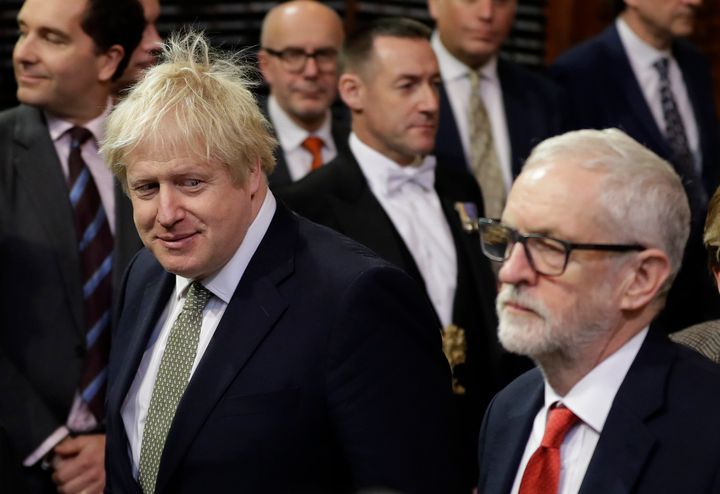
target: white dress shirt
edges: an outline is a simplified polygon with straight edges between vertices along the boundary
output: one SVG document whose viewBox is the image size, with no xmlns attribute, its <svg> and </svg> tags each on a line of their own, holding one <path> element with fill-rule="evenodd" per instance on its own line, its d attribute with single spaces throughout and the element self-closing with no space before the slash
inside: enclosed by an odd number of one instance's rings
<svg viewBox="0 0 720 494">
<path fill-rule="evenodd" d="M 105 121 L 112 107 L 112 100 L 108 100 L 108 104 L 101 115 L 83 125 L 87 129 L 92 133 L 92 137 L 81 146 L 81 154 L 95 182 L 109 225 L 111 233 L 115 234 L 115 201 L 113 175 L 98 151 L 98 143 L 104 139 L 105 127 Z M 85 402 L 81 399 L 80 392 L 76 391 L 66 424 L 58 428 L 49 436 L 28 456 L 23 461 L 23 466 L 32 466 L 44 457 L 61 441 L 73 431 L 81 432 L 94 430 L 98 425 L 95 418 Z M 71 143 L 71 138 L 68 132 L 75 124 L 60 119 L 49 114 L 45 113 L 49 133 L 54 145 L 66 183 L 69 176 L 69 166 L 68 161 Z"/>
<path fill-rule="evenodd" d="M 559 401 L 581 420 L 566 435 L 561 446 L 561 464 L 558 494 L 576 494 L 579 490 L 616 395 L 648 332 L 646 327 L 593 369 L 564 396 L 558 395 L 545 380 L 545 403 L 535 417 L 532 430 L 517 472 L 511 494 L 518 493 L 523 474 L 531 456 L 540 445 L 544 434 L 549 408 Z"/>
<path fill-rule="evenodd" d="M 432 178 L 431 184 L 434 184 L 434 174 L 435 160 L 434 156 L 426 156 L 420 164 L 403 167 L 363 143 L 355 134 L 351 133 L 349 141 L 350 148 L 358 163 L 366 179 L 371 190 L 389 217 L 414 259 L 423 278 L 430 299 L 444 327 L 451 323 L 457 280 L 457 257 L 451 232 L 434 187 L 427 189 L 412 181 L 408 181 L 395 190 L 388 190 L 388 175 L 399 172 L 411 175 L 420 167 L 431 168 Z"/>
<path fill-rule="evenodd" d="M 285 157 L 289 173 L 293 181 L 297 181 L 310 172 L 313 159 L 312 154 L 301 145 L 308 136 L 315 136 L 321 138 L 324 144 L 321 153 L 324 164 L 337 156 L 337 149 L 332 136 L 331 126 L 332 118 L 330 110 L 327 111 L 325 120 L 319 129 L 311 133 L 296 124 L 285 112 L 271 94 L 268 99 L 268 114 Z"/>
<path fill-rule="evenodd" d="M 443 45 L 436 30 L 432 37 L 431 43 L 438 61 L 443 82 L 457 126 L 467 163 L 471 164 L 470 149 L 468 112 L 470 100 L 470 84 L 469 73 L 472 69 L 453 56 Z M 497 72 L 497 57 L 493 57 L 479 70 L 480 76 L 480 95 L 485 106 L 492 130 L 496 155 L 501 169 L 506 191 L 510 190 L 512 182 L 511 147 L 501 84 Z"/>
<path fill-rule="evenodd" d="M 176 275 L 176 287 L 154 329 L 135 376 L 121 409 L 121 413 L 129 443 L 129 447 L 133 470 L 133 474 L 137 479 L 141 444 L 151 398 L 161 359 L 165 349 L 171 327 L 182 309 L 189 286 L 193 280 Z M 233 256 L 219 272 L 201 281 L 203 285 L 213 294 L 204 310 L 197 351 L 190 375 L 191 379 L 208 346 L 233 294 L 258 246 L 266 233 L 276 209 L 276 200 L 268 189 L 267 195 L 256 217 L 250 226 L 241 244 Z"/>
<path fill-rule="evenodd" d="M 660 77 L 653 64 L 663 57 L 669 59 L 668 71 L 672 92 L 682 120 L 689 146 L 694 158 L 696 169 L 699 173 L 702 168 L 702 157 L 699 147 L 699 133 L 695 116 L 685 83 L 679 66 L 670 50 L 660 51 L 648 44 L 637 36 L 622 18 L 618 17 L 615 25 L 635 76 L 638 82 L 655 121 L 662 134 L 665 135 L 665 120 L 662 108 L 660 92 Z"/>
</svg>

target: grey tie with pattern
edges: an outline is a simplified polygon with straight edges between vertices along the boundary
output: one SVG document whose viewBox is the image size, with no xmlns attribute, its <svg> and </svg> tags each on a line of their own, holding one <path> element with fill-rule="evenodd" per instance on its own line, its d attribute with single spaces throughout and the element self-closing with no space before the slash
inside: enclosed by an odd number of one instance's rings
<svg viewBox="0 0 720 494">
<path fill-rule="evenodd" d="M 144 494 L 153 494 L 160 462 L 167 435 L 173 420 L 179 402 L 187 386 L 197 349 L 202 321 L 202 313 L 212 294 L 204 287 L 196 281 L 190 285 L 183 308 L 171 328 L 165 350 L 162 356 L 151 398 L 141 444 L 139 467 L 139 481 Z"/>
<path fill-rule="evenodd" d="M 485 208 L 485 216 L 492 218 L 499 218 L 502 213 L 506 198 L 504 181 L 495 149 L 490 121 L 480 94 L 480 75 L 475 71 L 469 71 L 470 88 L 469 111 L 468 117 L 471 161 L 471 169 L 479 184 L 483 195 Z"/>
</svg>

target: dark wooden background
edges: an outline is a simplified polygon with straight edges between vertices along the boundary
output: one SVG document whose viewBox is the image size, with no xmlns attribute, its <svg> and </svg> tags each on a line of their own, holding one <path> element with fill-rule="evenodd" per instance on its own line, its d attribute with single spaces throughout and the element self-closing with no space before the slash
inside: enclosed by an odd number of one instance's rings
<svg viewBox="0 0 720 494">
<path fill-rule="evenodd" d="M 518 12 L 513 30 L 503 49 L 504 55 L 522 63 L 542 70 L 543 64 L 551 62 L 556 56 L 575 44 L 599 32 L 611 21 L 613 16 L 607 0 L 518 0 Z M 280 2 L 270 1 L 191 0 L 161 0 L 162 7 L 158 30 L 164 35 L 184 25 L 190 24 L 207 31 L 216 45 L 232 50 L 257 47 L 262 18 L 270 8 Z M 375 17 L 402 15 L 418 19 L 431 25 L 432 21 L 427 11 L 426 0 L 384 0 L 378 1 L 337 0 L 324 2 L 339 12 L 345 21 L 348 31 L 359 23 Z M 0 109 L 16 104 L 11 62 L 11 54 L 17 31 L 15 18 L 23 0 L 0 0 Z M 694 40 L 711 59 L 715 76 L 716 100 L 720 105 L 720 1 L 706 0 Z"/>
</svg>

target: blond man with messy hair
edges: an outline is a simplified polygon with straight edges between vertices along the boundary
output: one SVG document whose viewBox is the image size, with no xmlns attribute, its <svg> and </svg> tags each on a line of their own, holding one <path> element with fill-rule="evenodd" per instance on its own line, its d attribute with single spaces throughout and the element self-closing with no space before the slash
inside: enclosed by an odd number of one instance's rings
<svg viewBox="0 0 720 494">
<path fill-rule="evenodd" d="M 163 51 L 162 60 L 112 113 L 102 151 L 133 202 L 135 224 L 146 247 L 132 262 L 125 280 L 109 370 L 108 463 L 108 492 L 178 493 L 207 492 L 353 492 L 367 488 L 387 488 L 405 492 L 446 492 L 453 482 L 448 457 L 450 378 L 431 309 L 411 279 L 358 244 L 289 212 L 268 189 L 265 175 L 272 170 L 274 141 L 251 95 L 247 70 L 231 56 L 213 52 L 202 34 L 194 33 L 172 38 Z"/>
</svg>

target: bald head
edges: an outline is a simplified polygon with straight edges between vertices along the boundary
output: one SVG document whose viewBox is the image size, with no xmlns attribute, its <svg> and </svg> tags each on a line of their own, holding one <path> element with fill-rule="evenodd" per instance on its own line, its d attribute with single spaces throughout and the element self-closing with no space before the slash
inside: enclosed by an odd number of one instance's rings
<svg viewBox="0 0 720 494">
<path fill-rule="evenodd" d="M 261 71 L 273 97 L 281 108 L 295 123 L 309 131 L 316 130 L 327 117 L 329 108 L 336 96 L 337 76 L 337 56 L 344 38 L 342 22 L 336 12 L 319 2 L 304 0 L 281 3 L 269 11 L 263 22 L 261 37 L 262 48 L 258 56 Z"/>
<path fill-rule="evenodd" d="M 333 10 L 320 2 L 308 0 L 296 0 L 279 4 L 269 11 L 263 21 L 261 36 L 261 43 L 263 47 L 273 45 L 282 42 L 284 38 L 325 38 L 322 40 L 339 48 L 343 40 L 343 29 L 342 22 L 338 14 Z"/>
</svg>

